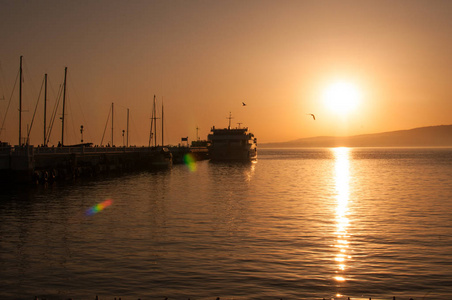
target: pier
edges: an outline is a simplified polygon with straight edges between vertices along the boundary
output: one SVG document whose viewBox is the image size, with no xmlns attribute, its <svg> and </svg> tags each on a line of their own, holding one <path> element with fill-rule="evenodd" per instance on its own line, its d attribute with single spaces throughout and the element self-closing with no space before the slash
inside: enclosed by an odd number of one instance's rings
<svg viewBox="0 0 452 300">
<path fill-rule="evenodd" d="M 187 141 L 187 146 L 157 146 L 157 121 L 156 98 L 154 94 L 149 143 L 148 147 L 129 146 L 129 111 L 127 107 L 127 131 L 122 129 L 123 147 L 107 146 L 102 146 L 104 137 L 102 137 L 101 146 L 92 146 L 92 143 L 83 143 L 84 126 L 80 125 L 81 144 L 67 146 L 65 142 L 65 119 L 67 66 L 64 70 L 64 80 L 62 84 L 62 90 L 56 102 L 58 104 L 62 95 L 61 132 L 61 138 L 58 142 L 58 146 L 48 146 L 53 125 L 58 105 L 56 105 L 50 126 L 47 125 L 46 109 L 47 97 L 47 73 L 44 77 L 44 122 L 43 126 L 44 136 L 42 146 L 33 146 L 29 144 L 31 128 L 27 128 L 27 137 L 22 137 L 22 107 L 23 57 L 20 55 L 19 76 L 19 115 L 18 146 L 12 146 L 8 143 L 0 142 L 0 179 L 2 184 L 19 183 L 45 183 L 59 180 L 90 176 L 102 173 L 117 171 L 152 170 L 170 167 L 174 163 L 183 163 L 189 153 L 192 160 L 201 160 L 208 159 L 207 144 L 200 143 L 199 139 L 196 147 L 188 147 L 188 137 L 182 140 Z M 114 145 L 114 104 L 112 102 L 107 124 L 111 115 L 111 144 Z M 161 143 L 164 145 L 163 130 L 163 103 L 162 105 L 162 124 Z M 33 124 L 34 115 L 31 123 Z"/>
<path fill-rule="evenodd" d="M 2 182 L 9 183 L 41 183 L 87 176 L 116 171 L 153 170 L 161 168 L 169 168 L 172 164 L 172 156 L 168 149 L 164 147 L 120 147 L 88 146 L 84 145 L 71 147 L 37 147 L 28 145 L 20 146 L 13 146 L 2 144 L 0 147 L 0 171 Z"/>
</svg>

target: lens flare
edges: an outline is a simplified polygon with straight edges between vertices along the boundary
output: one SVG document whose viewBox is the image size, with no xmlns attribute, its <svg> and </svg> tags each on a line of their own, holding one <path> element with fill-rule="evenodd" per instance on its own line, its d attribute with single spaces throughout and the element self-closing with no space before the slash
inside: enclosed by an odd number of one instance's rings
<svg viewBox="0 0 452 300">
<path fill-rule="evenodd" d="M 196 165 L 196 161 L 193 155 L 194 154 L 188 153 L 184 155 L 184 163 L 188 168 L 191 172 L 195 172 L 197 167 Z"/>
<path fill-rule="evenodd" d="M 110 199 L 108 199 L 104 201 L 91 207 L 86 211 L 86 215 L 89 216 L 91 216 L 98 213 L 99 212 L 103 210 L 107 207 L 111 205 L 113 201 Z"/>
</svg>

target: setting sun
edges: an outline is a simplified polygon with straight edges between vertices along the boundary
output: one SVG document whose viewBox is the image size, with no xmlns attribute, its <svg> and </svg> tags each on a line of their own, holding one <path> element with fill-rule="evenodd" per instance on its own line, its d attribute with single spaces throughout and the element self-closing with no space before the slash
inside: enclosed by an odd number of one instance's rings
<svg viewBox="0 0 452 300">
<path fill-rule="evenodd" d="M 361 95 L 359 90 L 354 84 L 347 82 L 343 81 L 335 82 L 326 88 L 323 94 L 323 100 L 327 108 L 335 113 L 342 114 L 348 113 L 356 109 L 361 99 Z"/>
</svg>

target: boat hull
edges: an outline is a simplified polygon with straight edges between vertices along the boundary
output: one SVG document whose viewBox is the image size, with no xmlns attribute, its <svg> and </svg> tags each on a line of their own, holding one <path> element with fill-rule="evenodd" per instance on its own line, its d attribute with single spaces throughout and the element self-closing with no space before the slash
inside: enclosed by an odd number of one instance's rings
<svg viewBox="0 0 452 300">
<path fill-rule="evenodd" d="M 211 161 L 253 161 L 257 160 L 257 148 L 253 145 L 250 147 L 233 147 L 229 146 L 223 147 L 211 147 L 209 150 L 209 156 Z"/>
</svg>

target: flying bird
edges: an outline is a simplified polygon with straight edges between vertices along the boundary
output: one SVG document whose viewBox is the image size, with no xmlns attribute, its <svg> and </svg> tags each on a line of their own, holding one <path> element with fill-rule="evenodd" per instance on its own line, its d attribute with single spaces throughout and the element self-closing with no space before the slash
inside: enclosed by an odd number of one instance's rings
<svg viewBox="0 0 452 300">
<path fill-rule="evenodd" d="M 242 106 L 246 106 L 246 103 L 242 102 Z"/>
<path fill-rule="evenodd" d="M 316 121 L 316 119 L 314 114 L 306 114 L 312 116 L 314 121 L 315 119 Z"/>
</svg>

